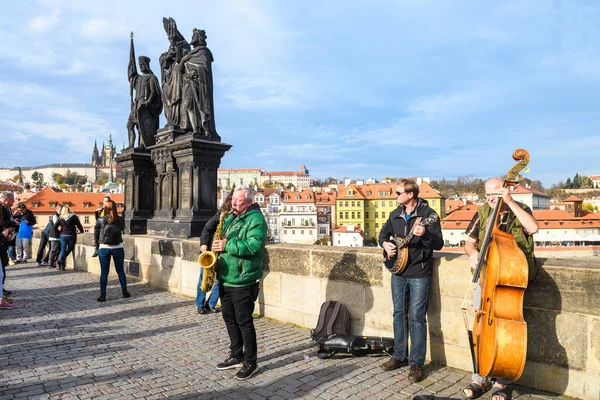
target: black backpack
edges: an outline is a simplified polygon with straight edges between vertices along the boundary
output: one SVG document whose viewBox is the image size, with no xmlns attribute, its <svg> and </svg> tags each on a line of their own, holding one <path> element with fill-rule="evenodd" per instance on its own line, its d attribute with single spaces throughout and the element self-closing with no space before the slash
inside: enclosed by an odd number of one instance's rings
<svg viewBox="0 0 600 400">
<path fill-rule="evenodd" d="M 312 329 L 310 333 L 312 339 L 316 341 L 322 337 L 327 337 L 334 334 L 347 335 L 349 331 L 350 319 L 350 315 L 346 306 L 336 301 L 327 301 L 322 304 L 320 311 L 318 322 L 316 328 Z"/>
</svg>

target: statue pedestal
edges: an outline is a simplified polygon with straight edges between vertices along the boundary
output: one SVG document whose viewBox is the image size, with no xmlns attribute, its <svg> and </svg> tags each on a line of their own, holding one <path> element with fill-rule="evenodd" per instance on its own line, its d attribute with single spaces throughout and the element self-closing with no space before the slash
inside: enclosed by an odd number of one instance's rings
<svg viewBox="0 0 600 400">
<path fill-rule="evenodd" d="M 160 131 L 163 141 L 159 142 L 157 133 L 157 144 L 150 147 L 152 161 L 156 172 L 154 186 L 154 209 L 153 218 L 149 220 L 147 226 L 149 234 L 180 238 L 199 237 L 205 224 L 217 212 L 217 171 L 224 153 L 230 149 L 231 145 L 214 141 L 204 140 L 196 134 L 184 134 L 175 128 L 166 128 Z"/>
<path fill-rule="evenodd" d="M 142 148 L 131 148 L 123 151 L 116 159 L 117 163 L 122 167 L 125 177 L 125 232 L 129 234 L 147 234 L 147 220 L 152 217 L 153 208 L 154 165 L 151 159 L 150 151 Z"/>
</svg>

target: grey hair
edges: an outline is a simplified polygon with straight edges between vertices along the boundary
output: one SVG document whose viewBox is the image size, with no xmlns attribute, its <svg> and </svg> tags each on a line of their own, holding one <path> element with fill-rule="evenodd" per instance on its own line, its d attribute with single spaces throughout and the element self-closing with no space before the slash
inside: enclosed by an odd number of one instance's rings
<svg viewBox="0 0 600 400">
<path fill-rule="evenodd" d="M 14 194 L 11 192 L 4 192 L 0 193 L 0 200 L 3 200 L 9 198 L 14 198 Z"/>
<path fill-rule="evenodd" d="M 246 194 L 245 195 L 246 200 L 251 201 L 253 200 L 254 192 L 254 190 L 248 186 L 243 185 L 241 186 L 235 188 L 236 193 L 238 191 L 242 191 Z"/>
</svg>

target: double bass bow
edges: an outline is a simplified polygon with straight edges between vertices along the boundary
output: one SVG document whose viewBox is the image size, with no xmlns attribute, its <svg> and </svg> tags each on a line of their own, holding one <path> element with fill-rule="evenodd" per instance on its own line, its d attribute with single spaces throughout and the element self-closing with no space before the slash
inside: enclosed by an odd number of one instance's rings
<svg viewBox="0 0 600 400">
<path fill-rule="evenodd" d="M 513 381 L 519 379 L 523 371 L 526 359 L 527 347 L 527 325 L 523 317 L 523 303 L 524 293 L 528 283 L 528 266 L 526 256 L 516 243 L 514 236 L 498 229 L 498 218 L 504 202 L 502 198 L 498 197 L 492 213 L 489 217 L 485 235 L 480 247 L 478 265 L 474 272 L 472 282 L 479 285 L 481 289 L 479 298 L 473 298 L 474 317 L 471 331 L 467 323 L 465 303 L 463 303 L 463 312 L 469 340 L 474 372 L 486 377 L 506 378 Z M 512 156 L 517 163 L 509 170 L 502 187 L 516 186 L 521 178 L 520 172 L 526 167 L 530 159 L 529 153 L 523 149 L 516 149 Z"/>
</svg>

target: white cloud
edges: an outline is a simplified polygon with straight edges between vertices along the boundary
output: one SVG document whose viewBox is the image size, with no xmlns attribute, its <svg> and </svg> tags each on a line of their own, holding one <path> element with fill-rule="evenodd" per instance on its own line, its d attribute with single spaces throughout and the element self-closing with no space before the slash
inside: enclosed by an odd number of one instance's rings
<svg viewBox="0 0 600 400">
<path fill-rule="evenodd" d="M 49 15 L 40 15 L 36 16 L 29 20 L 27 24 L 27 28 L 29 33 L 38 35 L 39 34 L 47 33 L 59 24 L 59 12 L 55 12 Z"/>
<path fill-rule="evenodd" d="M 104 42 L 126 38 L 128 37 L 129 30 L 118 21 L 95 18 L 87 21 L 82 24 L 81 35 L 85 38 L 95 42 Z"/>
</svg>

